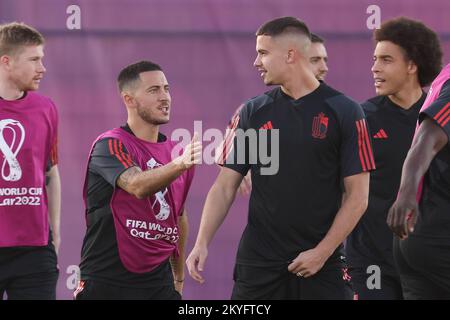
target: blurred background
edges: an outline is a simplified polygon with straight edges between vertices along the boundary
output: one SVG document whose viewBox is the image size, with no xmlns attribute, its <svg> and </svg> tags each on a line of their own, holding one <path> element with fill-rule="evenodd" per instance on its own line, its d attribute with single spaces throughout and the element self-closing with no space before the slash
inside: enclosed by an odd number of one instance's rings
<svg viewBox="0 0 450 320">
<path fill-rule="evenodd" d="M 62 182 L 62 243 L 59 256 L 60 276 L 58 287 L 58 299 L 72 299 L 73 266 L 78 265 L 85 226 L 82 189 L 88 152 L 92 142 L 102 132 L 121 125 L 126 121 L 126 112 L 117 92 L 115 80 L 122 67 L 142 59 L 152 60 L 162 66 L 171 86 L 172 100 L 171 122 L 160 129 L 169 137 L 176 128 L 185 128 L 193 133 L 194 121 L 202 121 L 203 132 L 209 128 L 224 129 L 233 113 L 240 103 L 267 90 L 252 65 L 255 57 L 255 31 L 265 21 L 282 16 L 295 16 L 306 22 L 311 30 L 325 38 L 329 59 L 329 71 L 326 82 L 360 102 L 375 94 L 370 70 L 373 50 L 372 32 L 366 24 L 371 15 L 367 10 L 370 5 L 380 6 L 381 21 L 402 15 L 422 21 L 439 34 L 444 52 L 444 65 L 450 61 L 450 0 L 399 0 L 393 1 L 355 0 L 90 0 L 0 0 L 0 23 L 19 21 L 32 25 L 42 32 L 46 38 L 44 63 L 48 71 L 41 84 L 40 92 L 52 98 L 60 109 L 59 164 Z M 237 245 L 247 219 L 248 197 L 239 196 L 209 248 L 209 255 L 204 273 L 206 283 L 199 285 L 186 276 L 184 299 L 229 299 L 233 283 L 232 276 Z M 192 248 L 197 232 L 203 203 L 219 169 L 215 165 L 199 165 L 186 205 L 190 219 L 190 233 L 187 252 Z M 73 12 L 66 13 L 70 4 L 80 7 L 81 30 L 70 30 L 66 25 Z"/>
</svg>

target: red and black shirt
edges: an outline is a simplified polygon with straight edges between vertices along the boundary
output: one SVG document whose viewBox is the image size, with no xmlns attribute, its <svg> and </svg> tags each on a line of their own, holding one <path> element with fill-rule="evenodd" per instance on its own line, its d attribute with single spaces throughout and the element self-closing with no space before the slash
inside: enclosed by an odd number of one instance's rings
<svg viewBox="0 0 450 320">
<path fill-rule="evenodd" d="M 411 145 L 415 130 L 420 109 L 425 100 L 427 94 L 423 93 L 419 100 L 406 110 L 392 102 L 387 96 L 378 96 L 370 99 L 362 104 L 371 134 L 376 170 L 371 171 L 368 208 L 355 228 L 348 238 L 346 244 L 347 261 L 350 267 L 366 269 L 369 265 L 376 265 L 383 266 L 383 272 L 396 275 L 392 249 L 393 235 L 386 222 L 388 212 L 396 198 L 400 183 L 403 164 Z"/>
<path fill-rule="evenodd" d="M 440 151 L 432 161 L 429 168 L 424 177 L 422 196 L 419 205 L 420 212 L 414 232 L 411 236 L 422 236 L 437 239 L 450 239 L 450 80 L 447 80 L 442 87 L 438 97 L 430 106 L 420 113 L 419 121 L 421 122 L 428 117 L 445 132 L 449 139 L 449 142 Z"/>
<path fill-rule="evenodd" d="M 302 251 L 313 248 L 323 239 L 330 228 L 341 204 L 343 188 L 343 178 L 375 169 L 375 164 L 369 134 L 363 111 L 360 105 L 339 92 L 321 82 L 319 87 L 309 94 L 296 100 L 287 95 L 278 87 L 245 103 L 231 121 L 222 156 L 223 165 L 244 175 L 251 169 L 252 181 L 252 192 L 250 198 L 248 223 L 241 239 L 236 263 L 260 265 L 278 265 L 288 263 Z M 257 140 L 246 139 L 243 148 L 238 138 L 237 129 L 247 132 L 256 131 L 265 131 L 268 135 L 267 140 L 264 135 L 256 134 Z M 261 148 L 267 149 L 272 158 L 272 163 L 261 157 Z M 271 166 L 278 169 L 275 174 L 261 174 Z M 274 128 L 278 130 L 279 142 L 277 146 Z M 338 249 L 333 257 L 337 258 L 340 254 Z M 239 154 L 243 149 L 247 155 Z"/>
<path fill-rule="evenodd" d="M 140 287 L 145 288 L 172 284 L 172 280 L 168 275 L 170 271 L 169 263 L 163 263 L 151 272 L 140 274 L 130 272 L 123 265 L 119 256 L 114 222 L 110 206 L 111 199 L 119 176 L 130 167 L 135 165 L 126 149 L 119 139 L 106 138 L 98 141 L 95 145 L 88 163 L 87 184 L 87 217 L 89 221 L 83 243 L 80 266 L 82 280 L 93 280 L 126 287 Z M 125 125 L 121 129 L 133 134 L 129 126 Z M 166 137 L 159 133 L 158 142 L 165 141 Z"/>
</svg>

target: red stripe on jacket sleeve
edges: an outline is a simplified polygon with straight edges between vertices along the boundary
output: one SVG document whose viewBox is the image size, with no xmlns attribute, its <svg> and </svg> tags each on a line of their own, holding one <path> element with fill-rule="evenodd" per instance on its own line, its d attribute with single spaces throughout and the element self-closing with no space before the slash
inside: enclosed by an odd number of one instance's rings
<svg viewBox="0 0 450 320">
<path fill-rule="evenodd" d="M 130 166 L 134 165 L 133 164 L 133 163 L 129 154 L 126 154 L 123 150 L 123 145 L 121 141 L 119 141 L 119 145 L 120 153 L 122 157 L 127 163 Z"/>
<path fill-rule="evenodd" d="M 51 148 L 50 153 L 50 157 L 51 165 L 53 166 L 57 164 L 58 164 L 58 139 L 59 138 L 55 137 L 54 142 Z"/>
<path fill-rule="evenodd" d="M 368 166 L 368 170 L 374 170 L 375 168 L 375 163 L 373 155 L 373 153 L 369 137 L 367 126 L 365 119 L 362 119 L 363 131 L 365 139 L 365 146 L 368 152 L 368 156 L 367 160 Z"/>
<path fill-rule="evenodd" d="M 122 158 L 120 155 L 118 148 L 117 140 L 114 140 L 114 154 L 116 157 L 122 164 L 125 168 L 128 168 L 129 166 Z"/>
<path fill-rule="evenodd" d="M 359 121 L 356 121 L 357 132 L 358 136 L 358 151 L 361 164 L 363 171 L 367 171 L 366 166 L 365 159 L 363 155 L 363 141 L 362 130 L 361 125 Z"/>
<path fill-rule="evenodd" d="M 450 106 L 450 102 L 449 102 L 434 116 L 434 119 L 439 122 L 442 121 L 445 116 L 444 113 L 447 114 L 449 113 L 445 111 L 448 111 Z"/>
<path fill-rule="evenodd" d="M 222 165 L 224 164 L 226 160 L 233 148 L 233 146 L 235 134 L 236 129 L 239 123 L 240 117 L 238 114 L 233 117 L 229 127 L 227 129 L 227 133 L 225 138 L 222 144 L 219 148 L 220 153 L 217 162 Z"/>
</svg>

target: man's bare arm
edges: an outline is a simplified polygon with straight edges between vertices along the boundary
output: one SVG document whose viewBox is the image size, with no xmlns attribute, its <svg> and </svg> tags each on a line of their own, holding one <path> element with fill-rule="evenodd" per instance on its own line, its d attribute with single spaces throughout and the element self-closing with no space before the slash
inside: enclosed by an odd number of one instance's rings
<svg viewBox="0 0 450 320">
<path fill-rule="evenodd" d="M 172 256 L 170 260 L 171 265 L 173 273 L 175 289 L 182 295 L 183 286 L 185 278 L 184 270 L 185 264 L 185 248 L 187 241 L 189 230 L 189 226 L 187 213 L 184 208 L 183 213 L 179 218 L 178 221 L 179 238 L 178 243 L 178 256 Z"/>
<path fill-rule="evenodd" d="M 398 236 L 403 239 L 412 231 L 418 215 L 418 208 L 416 196 L 420 182 L 428 169 L 433 159 L 437 154 L 448 142 L 448 137 L 443 130 L 435 123 L 431 119 L 427 118 L 422 122 L 404 163 L 398 197 L 396 201 L 389 211 L 387 222 L 392 231 Z"/>
<path fill-rule="evenodd" d="M 200 161 L 202 149 L 201 144 L 195 136 L 191 143 L 186 148 L 182 156 L 179 157 L 165 165 L 154 169 L 143 171 L 137 166 L 130 167 L 121 174 L 117 180 L 117 186 L 141 200 L 165 188 L 185 171 Z"/>
<path fill-rule="evenodd" d="M 288 270 L 293 273 L 305 277 L 309 277 L 317 273 L 336 249 L 345 239 L 354 228 L 367 208 L 368 200 L 370 173 L 365 172 L 344 178 L 345 194 L 342 201 L 342 205 L 337 214 L 330 229 L 318 245 L 314 248 L 300 253 L 294 261 L 288 266 Z"/>
<path fill-rule="evenodd" d="M 319 243 L 318 247 L 323 249 L 332 254 L 335 250 L 346 238 L 352 231 L 366 210 L 368 205 L 369 186 L 370 176 L 369 171 L 344 178 L 345 194 L 343 198 L 342 205 L 338 212 L 330 229 L 323 240 Z"/>
<path fill-rule="evenodd" d="M 53 165 L 49 171 L 47 171 L 46 176 L 48 179 L 48 184 L 46 187 L 48 199 L 48 203 L 49 221 L 52 231 L 53 243 L 55 247 L 56 252 L 58 253 L 60 245 L 61 238 L 60 233 L 60 226 L 61 204 L 61 185 L 59 171 L 57 165 Z"/>
<path fill-rule="evenodd" d="M 202 282 L 204 281 L 199 272 L 203 271 L 204 266 L 207 256 L 207 247 L 219 227 L 225 218 L 231 205 L 235 198 L 237 190 L 243 178 L 241 174 L 229 168 L 223 167 L 208 194 L 204 206 L 198 234 L 195 245 L 190 254 L 186 262 L 189 273 L 196 281 Z"/>
</svg>

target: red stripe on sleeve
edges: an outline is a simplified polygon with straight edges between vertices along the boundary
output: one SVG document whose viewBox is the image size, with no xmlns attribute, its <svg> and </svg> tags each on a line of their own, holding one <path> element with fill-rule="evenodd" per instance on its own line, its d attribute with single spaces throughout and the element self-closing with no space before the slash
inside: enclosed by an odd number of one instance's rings
<svg viewBox="0 0 450 320">
<path fill-rule="evenodd" d="M 363 171 L 365 171 L 369 170 L 370 166 L 370 162 L 368 161 L 369 157 L 368 152 L 366 145 L 365 129 L 364 126 L 362 118 L 361 120 L 359 120 L 359 121 L 361 133 L 361 139 L 362 139 L 361 143 L 361 147 L 363 156 L 366 166 L 366 170 Z"/>
<path fill-rule="evenodd" d="M 448 109 L 437 121 L 441 126 L 442 124 L 448 117 L 449 115 L 450 117 L 450 109 Z"/>
<path fill-rule="evenodd" d="M 227 135 L 227 139 L 225 140 L 222 148 L 221 161 L 222 161 L 221 164 L 225 163 L 226 160 L 229 154 L 233 148 L 233 146 L 235 135 L 235 130 L 232 130 L 232 134 L 231 135 Z"/>
<path fill-rule="evenodd" d="M 373 155 L 372 148 L 370 142 L 368 131 L 365 119 L 362 119 L 363 131 L 365 138 L 365 145 L 368 151 L 368 156 L 367 160 L 368 166 L 368 170 L 374 170 L 375 168 L 375 163 Z M 383 130 L 384 135 L 386 135 L 384 132 Z"/>
<path fill-rule="evenodd" d="M 218 164 L 224 164 L 229 154 L 233 148 L 232 148 L 235 135 L 235 132 L 239 122 L 240 118 L 238 114 L 233 117 L 233 118 L 227 131 L 225 138 L 221 147 L 219 147 L 220 153 L 218 158 L 215 159 L 218 159 Z"/>
<path fill-rule="evenodd" d="M 126 162 L 122 159 L 119 153 L 118 147 L 117 144 L 117 140 L 114 140 L 114 154 L 121 163 L 122 163 L 125 168 L 128 168 L 129 167 Z"/>
<path fill-rule="evenodd" d="M 357 132 L 358 136 L 358 146 L 359 156 L 361 163 L 363 171 L 367 171 L 366 166 L 363 155 L 362 150 L 362 143 L 363 141 L 362 136 L 362 132 L 359 121 L 356 121 Z"/>
<path fill-rule="evenodd" d="M 450 102 L 446 104 L 434 117 L 435 120 L 439 120 L 438 118 L 449 108 L 450 104 Z"/>
<path fill-rule="evenodd" d="M 444 126 L 449 122 L 450 118 L 450 116 L 448 116 L 446 120 L 442 122 L 442 127 L 446 127 Z"/>
<path fill-rule="evenodd" d="M 109 139 L 108 142 L 109 150 L 111 155 L 115 154 L 114 153 L 112 146 L 112 139 Z"/>
<path fill-rule="evenodd" d="M 128 166 L 132 166 L 133 164 L 130 158 L 129 154 L 125 154 L 123 150 L 123 145 L 121 141 L 119 141 L 120 153 L 123 159 L 127 162 Z"/>
<path fill-rule="evenodd" d="M 52 166 L 58 164 L 58 139 L 56 136 L 55 139 L 50 151 L 50 159 Z"/>
<path fill-rule="evenodd" d="M 135 165 L 132 159 L 131 160 L 131 156 L 128 154 L 126 154 L 126 155 L 128 159 L 129 163 L 131 163 L 131 165 Z"/>
</svg>

